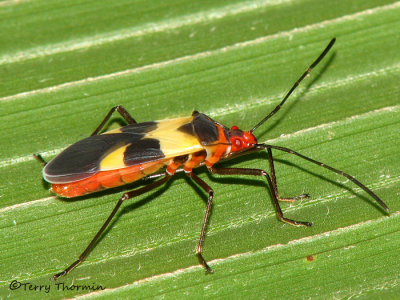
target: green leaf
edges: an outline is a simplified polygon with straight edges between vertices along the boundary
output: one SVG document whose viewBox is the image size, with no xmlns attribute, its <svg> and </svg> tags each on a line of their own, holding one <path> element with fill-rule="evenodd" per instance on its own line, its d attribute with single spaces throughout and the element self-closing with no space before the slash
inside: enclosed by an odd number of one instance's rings
<svg viewBox="0 0 400 300">
<path fill-rule="evenodd" d="M 90 297 L 129 298 L 161 297 L 268 298 L 392 298 L 399 294 L 400 197 L 400 112 L 399 96 L 400 68 L 400 3 L 393 1 L 322 1 L 312 0 L 290 1 L 181 1 L 8 1 L 0 3 L 0 184 L 0 297 L 44 297 L 39 286 L 49 285 L 52 298 L 66 298 L 90 293 Z M 389 216 L 364 192 L 345 178 L 286 153 L 274 152 L 278 184 L 283 197 L 307 192 L 312 199 L 280 204 L 286 217 L 314 222 L 313 228 L 296 228 L 277 220 L 266 183 L 256 178 L 211 176 L 204 168 L 195 171 L 215 190 L 214 204 L 203 251 L 215 274 L 205 276 L 195 254 L 205 209 L 206 194 L 181 174 L 163 188 L 125 203 L 85 262 L 57 282 L 76 287 L 67 291 L 48 279 L 77 259 L 106 219 L 122 193 L 144 185 L 146 181 L 75 199 L 56 199 L 41 178 L 41 166 L 31 155 L 40 152 L 48 160 L 70 144 L 89 135 L 98 125 L 111 107 L 121 103 L 138 122 L 188 116 L 195 108 L 229 127 L 235 124 L 246 131 L 269 113 L 306 68 L 320 53 L 333 36 L 338 39 L 332 50 L 275 116 L 255 132 L 259 141 L 290 148 L 353 175 L 382 198 L 392 211 Z M 226 162 L 222 165 L 268 169 L 267 155 L 259 153 Z M 100 286 L 108 288 L 102 291 L 77 290 L 77 288 Z M 122 121 L 117 115 L 107 128 L 117 127 Z M 14 279 L 23 284 L 13 291 L 9 286 Z"/>
</svg>

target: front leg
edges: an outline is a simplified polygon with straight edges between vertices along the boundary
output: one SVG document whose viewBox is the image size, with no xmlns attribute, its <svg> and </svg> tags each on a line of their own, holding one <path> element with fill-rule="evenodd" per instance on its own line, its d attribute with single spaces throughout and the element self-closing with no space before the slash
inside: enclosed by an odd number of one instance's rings
<svg viewBox="0 0 400 300">
<path fill-rule="evenodd" d="M 273 160 L 272 151 L 270 148 L 267 149 L 268 153 L 268 158 L 270 167 L 272 184 L 273 186 L 273 193 L 274 191 L 276 197 L 279 201 L 294 202 L 297 200 L 310 198 L 310 195 L 308 194 L 303 194 L 293 197 L 281 197 L 279 194 L 278 189 L 275 172 L 274 164 Z"/>
<path fill-rule="evenodd" d="M 243 175 L 258 176 L 262 176 L 266 178 L 270 189 L 274 205 L 278 218 L 282 221 L 295 226 L 304 226 L 311 227 L 313 223 L 301 221 L 297 221 L 284 217 L 277 197 L 275 192 L 275 188 L 270 176 L 266 171 L 260 169 L 240 168 L 218 168 L 212 167 L 208 169 L 214 174 L 225 175 Z"/>
</svg>

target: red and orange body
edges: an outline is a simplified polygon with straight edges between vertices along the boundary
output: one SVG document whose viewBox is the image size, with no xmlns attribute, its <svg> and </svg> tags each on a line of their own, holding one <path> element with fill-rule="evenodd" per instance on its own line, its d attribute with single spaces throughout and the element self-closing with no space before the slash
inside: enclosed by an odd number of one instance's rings
<svg viewBox="0 0 400 300">
<path fill-rule="evenodd" d="M 132 124 L 97 135 L 91 136 L 72 145 L 66 149 L 46 165 L 43 171 L 44 178 L 52 184 L 52 190 L 57 194 L 64 197 L 75 197 L 102 190 L 119 186 L 136 181 L 154 173 L 165 167 L 168 174 L 172 175 L 180 168 L 189 173 L 195 168 L 204 164 L 208 167 L 212 167 L 217 162 L 243 149 L 249 148 L 257 143 L 256 139 L 251 133 L 241 131 L 235 125 L 231 130 L 205 115 L 195 111 L 191 117 Z"/>
<path fill-rule="evenodd" d="M 311 222 L 297 221 L 284 217 L 278 201 L 292 201 L 311 197 L 307 194 L 291 197 L 281 197 L 279 193 L 275 173 L 272 149 L 278 150 L 294 155 L 345 177 L 369 194 L 385 211 L 389 211 L 387 205 L 373 192 L 351 175 L 308 157 L 288 148 L 266 144 L 258 144 L 253 132 L 279 110 L 297 86 L 323 58 L 335 43 L 333 38 L 326 48 L 298 79 L 280 103 L 249 131 L 242 131 L 236 126 L 229 128 L 196 111 L 189 117 L 150 122 L 137 123 L 122 106 L 113 107 L 91 136 L 76 143 L 67 148 L 43 168 L 43 177 L 52 184 L 52 190 L 57 194 L 64 197 L 75 197 L 130 183 L 151 175 L 155 177 L 162 176 L 162 178 L 134 190 L 124 193 L 103 225 L 77 260 L 63 271 L 52 277 L 56 279 L 69 273 L 85 259 L 125 200 L 138 196 L 160 186 L 169 180 L 178 170 L 183 171 L 203 189 L 208 195 L 207 205 L 196 253 L 200 263 L 208 273 L 212 271 L 202 255 L 202 248 L 207 224 L 210 214 L 214 192 L 212 188 L 191 170 L 205 164 L 211 173 L 222 175 L 242 175 L 263 177 L 268 184 L 278 218 L 284 222 L 297 226 L 312 226 Z M 270 175 L 264 169 L 215 167 L 214 164 L 224 159 L 243 154 L 246 150 L 255 151 L 265 150 L 268 156 Z M 98 134 L 116 109 L 130 125 L 100 134 Z M 44 159 L 37 155 L 38 159 L 45 164 Z"/>
</svg>

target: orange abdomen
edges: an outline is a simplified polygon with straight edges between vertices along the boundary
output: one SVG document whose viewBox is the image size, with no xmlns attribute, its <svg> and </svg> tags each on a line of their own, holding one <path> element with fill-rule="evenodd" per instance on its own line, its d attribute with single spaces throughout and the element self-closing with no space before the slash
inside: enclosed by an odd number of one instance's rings
<svg viewBox="0 0 400 300">
<path fill-rule="evenodd" d="M 52 190 L 58 195 L 69 198 L 76 197 L 99 191 L 104 189 L 116 187 L 136 181 L 150 174 L 154 173 L 160 169 L 165 165 L 164 162 L 156 161 L 125 168 L 107 171 L 101 171 L 88 178 L 79 181 L 62 184 L 52 184 Z"/>
</svg>

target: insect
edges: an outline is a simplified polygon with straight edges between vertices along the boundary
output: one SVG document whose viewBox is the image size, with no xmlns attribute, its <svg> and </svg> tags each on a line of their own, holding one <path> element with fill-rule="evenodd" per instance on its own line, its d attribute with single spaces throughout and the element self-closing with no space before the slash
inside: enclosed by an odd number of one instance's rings
<svg viewBox="0 0 400 300">
<path fill-rule="evenodd" d="M 191 116 L 174 119 L 137 123 L 122 106 L 114 106 L 90 136 L 70 146 L 47 164 L 40 155 L 35 155 L 44 165 L 43 173 L 44 179 L 52 184 L 52 191 L 63 197 L 77 197 L 105 189 L 119 186 L 149 177 L 157 180 L 149 184 L 123 194 L 107 219 L 79 258 L 63 271 L 54 275 L 54 280 L 67 274 L 84 261 L 124 201 L 154 189 L 166 183 L 177 172 L 183 172 L 197 183 L 208 195 L 208 200 L 198 243 L 195 250 L 200 263 L 207 272 L 213 272 L 203 257 L 203 243 L 213 201 L 213 189 L 192 171 L 193 169 L 205 165 L 212 174 L 227 175 L 243 175 L 264 177 L 270 189 L 277 216 L 281 221 L 297 226 L 312 226 L 312 223 L 285 218 L 278 201 L 293 201 L 309 197 L 308 193 L 286 199 L 279 194 L 276 178 L 272 150 L 278 150 L 292 154 L 345 177 L 368 193 L 386 212 L 390 211 L 385 203 L 372 191 L 353 177 L 339 170 L 305 156 L 288 148 L 258 142 L 253 132 L 269 119 L 279 110 L 299 84 L 324 57 L 336 42 L 334 37 L 324 50 L 295 83 L 280 103 L 264 118 L 248 131 L 242 131 L 236 126 L 229 128 L 201 113 L 194 111 Z M 263 150 L 267 150 L 270 174 L 261 169 L 239 168 L 223 168 L 215 166 L 219 161 L 245 154 Z M 116 110 L 127 121 L 128 125 L 100 134 L 101 130 Z"/>
</svg>

